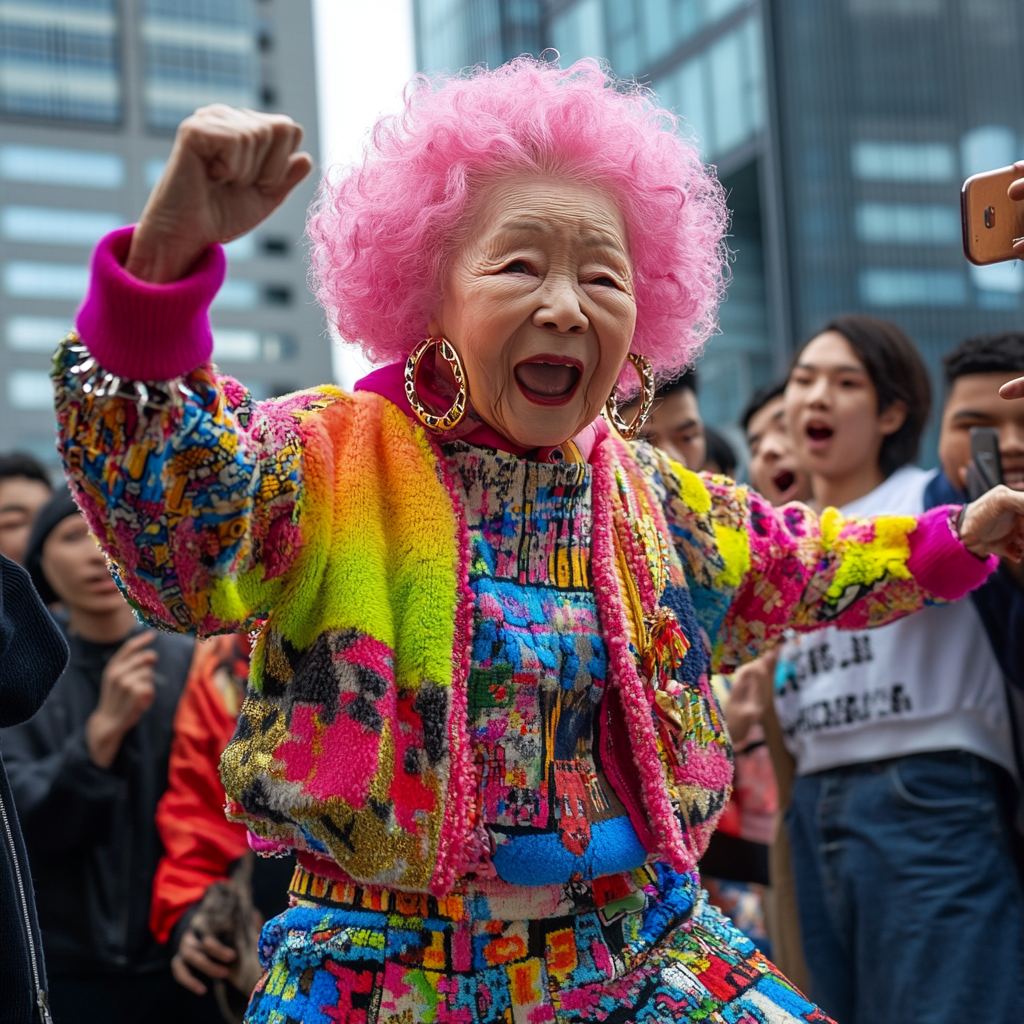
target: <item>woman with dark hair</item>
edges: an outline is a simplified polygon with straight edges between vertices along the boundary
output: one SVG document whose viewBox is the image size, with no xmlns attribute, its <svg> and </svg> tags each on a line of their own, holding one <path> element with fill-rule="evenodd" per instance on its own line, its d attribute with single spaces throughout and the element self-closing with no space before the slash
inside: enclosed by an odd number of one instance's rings
<svg viewBox="0 0 1024 1024">
<path fill-rule="evenodd" d="M 878 318 L 851 314 L 837 317 L 802 347 L 793 360 L 786 394 L 791 416 L 799 416 L 793 436 L 802 464 L 812 477 L 812 489 L 819 508 L 840 507 L 850 500 L 845 491 L 858 489 L 862 495 L 914 460 L 931 409 L 931 389 L 927 370 L 912 340 L 895 324 Z M 834 385 L 836 401 L 826 413 L 815 389 Z M 852 418 L 862 420 L 859 430 L 842 429 Z M 864 491 L 863 484 L 870 481 L 873 486 Z"/>
<path fill-rule="evenodd" d="M 1022 894 L 1000 805 L 1002 790 L 1015 770 L 1006 696 L 1000 669 L 974 604 L 965 599 L 931 607 L 920 614 L 869 632 L 832 629 L 783 645 L 776 677 L 776 707 L 797 774 L 787 815 L 802 932 L 813 997 L 841 1024 L 912 1020 L 936 1024 L 970 1019 L 1002 1023 L 1021 1019 Z M 810 475 L 824 530 L 831 516 L 918 515 L 926 508 L 925 489 L 935 475 L 912 465 L 931 405 L 927 371 L 911 340 L 894 324 L 861 315 L 837 317 L 796 354 L 786 390 L 787 415 L 796 458 Z M 978 986 L 976 963 L 1000 984 Z"/>
</svg>

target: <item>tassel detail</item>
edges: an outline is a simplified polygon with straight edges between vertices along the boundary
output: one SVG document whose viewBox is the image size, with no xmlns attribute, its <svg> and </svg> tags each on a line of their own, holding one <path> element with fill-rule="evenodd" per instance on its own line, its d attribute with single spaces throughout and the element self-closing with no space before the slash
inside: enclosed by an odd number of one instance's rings
<svg viewBox="0 0 1024 1024">
<path fill-rule="evenodd" d="M 658 606 L 653 614 L 644 618 L 646 637 L 640 661 L 641 674 L 648 687 L 663 756 L 668 758 L 673 769 L 678 765 L 679 738 L 688 736 L 693 726 L 684 686 L 679 680 L 683 661 L 691 645 L 671 608 Z"/>
</svg>

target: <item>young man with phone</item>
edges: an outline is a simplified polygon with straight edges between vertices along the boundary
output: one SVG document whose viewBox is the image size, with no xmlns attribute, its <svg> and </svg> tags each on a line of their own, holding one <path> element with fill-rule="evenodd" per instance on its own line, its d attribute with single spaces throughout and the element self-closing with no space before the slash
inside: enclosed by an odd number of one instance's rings
<svg viewBox="0 0 1024 1024">
<path fill-rule="evenodd" d="M 963 501 L 1000 481 L 1012 489 L 1024 491 L 1024 403 L 1001 399 L 999 390 L 1013 377 L 1024 372 L 1024 332 L 1007 334 L 969 339 L 943 359 L 947 389 L 939 445 L 942 472 L 932 480 L 925 494 L 926 507 Z M 1020 748 L 1024 727 L 1024 575 L 1019 567 L 1004 562 L 997 573 L 971 595 L 1008 684 L 1011 710 L 1015 712 L 1018 774 L 1024 777 L 1024 749 Z M 1017 817 L 1016 856 L 1019 870 L 1024 874 L 1024 812 Z M 995 476 L 985 465 L 995 460 Z"/>
</svg>

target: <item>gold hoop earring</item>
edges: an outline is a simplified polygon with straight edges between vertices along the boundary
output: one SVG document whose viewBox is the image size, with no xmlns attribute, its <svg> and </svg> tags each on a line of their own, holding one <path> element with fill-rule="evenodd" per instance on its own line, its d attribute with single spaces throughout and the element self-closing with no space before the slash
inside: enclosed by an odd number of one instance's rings
<svg viewBox="0 0 1024 1024">
<path fill-rule="evenodd" d="M 427 427 L 434 430 L 445 431 L 453 429 L 463 418 L 466 412 L 468 392 L 464 368 L 458 355 L 448 340 L 442 337 L 430 337 L 421 342 L 408 357 L 404 371 L 404 386 L 407 399 L 418 419 Z M 421 359 L 430 346 L 435 346 L 438 354 L 448 363 L 460 391 L 450 408 L 444 413 L 439 415 L 431 413 L 421 401 L 416 390 L 416 372 Z"/>
<path fill-rule="evenodd" d="M 641 387 L 639 410 L 631 423 L 627 424 L 622 418 L 613 392 L 609 397 L 605 407 L 606 416 L 620 436 L 625 440 L 634 440 L 651 414 L 656 389 L 654 371 L 650 360 L 645 356 L 629 352 L 628 358 L 634 367 L 640 379 Z"/>
</svg>

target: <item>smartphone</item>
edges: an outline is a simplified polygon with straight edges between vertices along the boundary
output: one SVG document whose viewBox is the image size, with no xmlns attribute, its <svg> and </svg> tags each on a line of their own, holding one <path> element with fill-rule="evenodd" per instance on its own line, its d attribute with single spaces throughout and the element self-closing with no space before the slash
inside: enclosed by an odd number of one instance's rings
<svg viewBox="0 0 1024 1024">
<path fill-rule="evenodd" d="M 970 430 L 972 459 L 967 468 L 967 488 L 970 500 L 974 500 L 992 488 L 1003 483 L 1003 478 L 997 431 L 992 428 L 982 427 L 974 427 Z"/>
<path fill-rule="evenodd" d="M 1007 194 L 1008 187 L 1015 180 L 1024 176 L 1023 172 L 1011 166 L 973 175 L 964 182 L 961 192 L 961 210 L 964 254 L 968 260 L 977 265 L 986 265 L 1014 259 L 1013 242 L 1024 236 L 1024 201 L 1010 200 Z"/>
</svg>

